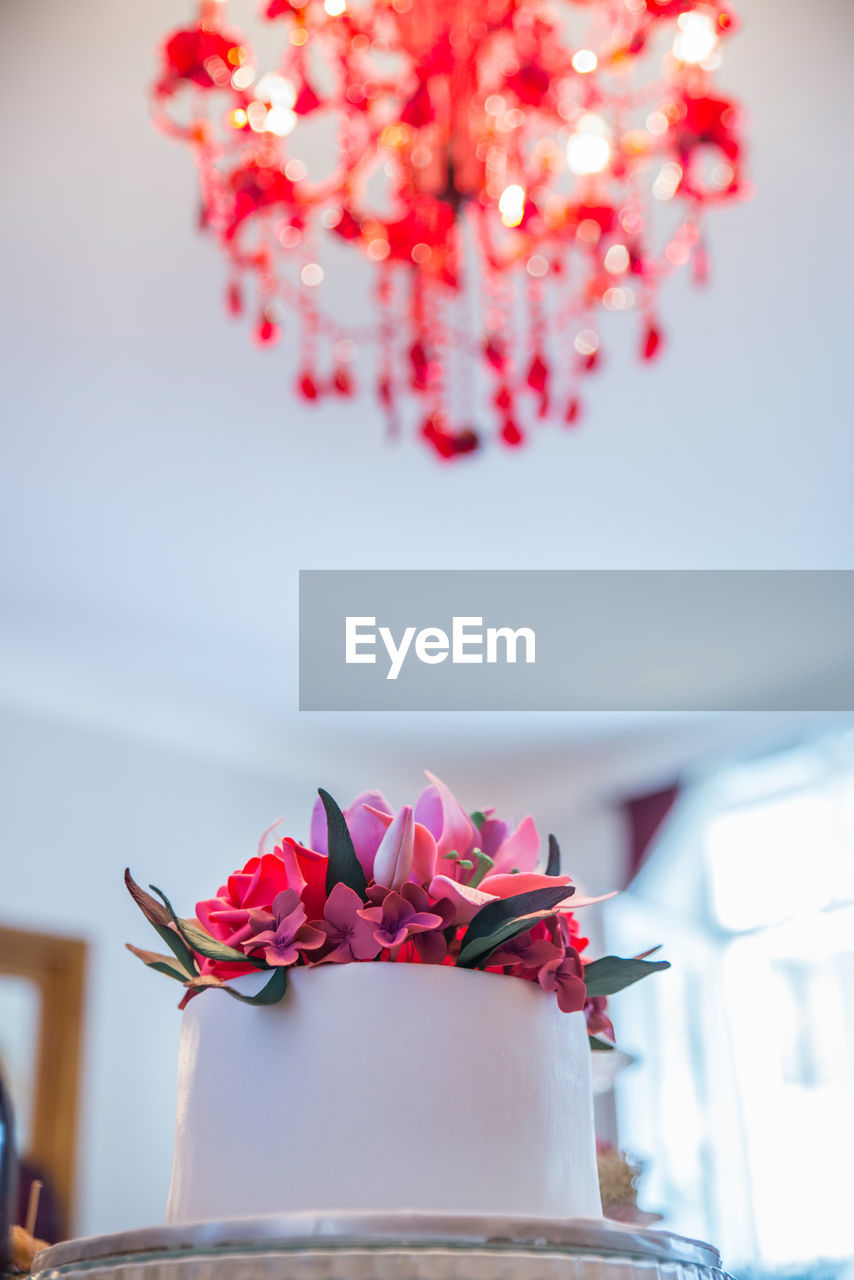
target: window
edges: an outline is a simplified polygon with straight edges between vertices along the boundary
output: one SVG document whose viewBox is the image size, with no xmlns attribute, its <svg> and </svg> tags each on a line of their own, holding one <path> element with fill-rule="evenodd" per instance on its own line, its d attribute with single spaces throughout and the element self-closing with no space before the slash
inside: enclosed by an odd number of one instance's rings
<svg viewBox="0 0 854 1280">
<path fill-rule="evenodd" d="M 674 969 L 612 1000 L 621 1045 L 640 1060 L 617 1080 L 620 1143 L 648 1163 L 641 1193 L 642 1206 L 665 1213 L 664 1227 L 709 1239 L 721 1247 L 727 1266 L 812 1275 L 818 1259 L 826 1260 L 831 1275 L 854 1275 L 843 1263 L 854 1255 L 854 926 L 854 735 L 804 747 L 722 772 L 687 793 L 650 859 L 608 917 L 608 948 L 629 954 L 661 941 Z"/>
</svg>

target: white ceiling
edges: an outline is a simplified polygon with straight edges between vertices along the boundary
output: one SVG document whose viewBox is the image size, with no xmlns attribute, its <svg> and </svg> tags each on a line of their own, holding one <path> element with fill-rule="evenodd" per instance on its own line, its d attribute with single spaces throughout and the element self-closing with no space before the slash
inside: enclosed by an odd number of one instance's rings
<svg viewBox="0 0 854 1280">
<path fill-rule="evenodd" d="M 299 568 L 850 567 L 854 558 L 850 341 L 852 172 L 846 158 L 851 102 L 852 10 L 843 0 L 816 0 L 807 11 L 770 0 L 740 0 L 745 30 L 732 43 L 723 83 L 747 104 L 758 196 L 712 219 L 713 283 L 705 294 L 675 283 L 663 307 L 670 349 L 656 366 L 641 369 L 630 357 L 630 337 L 595 386 L 589 418 L 575 435 L 547 429 L 522 454 L 493 453 L 471 464 L 442 468 L 415 443 L 387 448 L 373 403 L 308 411 L 293 401 L 279 352 L 258 352 L 223 315 L 221 261 L 194 230 L 194 171 L 189 157 L 149 128 L 145 92 L 157 38 L 192 12 L 191 0 L 6 0 L 0 18 L 5 47 L 0 125 L 5 135 L 2 385 L 7 424 L 0 487 L 6 609 L 0 693 L 18 705 L 198 744 L 222 743 L 270 764 L 374 743 L 373 752 L 422 752 L 425 741 L 486 760 L 524 748 L 541 755 L 673 730 L 673 723 L 609 717 L 299 716 L 296 711 L 296 575 Z"/>
</svg>

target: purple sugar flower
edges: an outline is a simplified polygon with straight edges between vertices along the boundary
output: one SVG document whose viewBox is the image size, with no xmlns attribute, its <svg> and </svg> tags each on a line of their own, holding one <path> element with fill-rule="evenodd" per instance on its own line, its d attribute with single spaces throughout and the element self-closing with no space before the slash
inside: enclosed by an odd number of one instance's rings
<svg viewBox="0 0 854 1280">
<path fill-rule="evenodd" d="M 272 903 L 272 912 L 261 910 L 250 910 L 248 924 L 251 934 L 240 943 L 242 948 L 248 955 L 262 950 L 265 961 L 272 966 L 285 966 L 295 963 L 299 958 L 300 951 L 316 949 L 324 943 L 325 935 L 322 931 L 307 924 L 305 910 L 296 890 L 288 889 L 277 894 Z"/>
<path fill-rule="evenodd" d="M 539 971 L 538 980 L 544 990 L 557 992 L 558 1005 L 561 1010 L 568 1013 L 583 1010 L 586 999 L 586 988 L 583 976 L 583 968 L 579 955 L 573 948 L 569 947 L 562 958 L 555 958 L 546 962 Z"/>
<path fill-rule="evenodd" d="M 384 898 L 380 904 L 360 910 L 358 914 L 374 928 L 373 937 L 382 948 L 393 949 L 398 947 L 411 935 L 442 927 L 443 917 L 430 911 L 416 909 L 409 897 L 392 890 Z M 419 889 L 419 885 L 404 885 L 404 890 Z M 425 906 L 429 904 L 426 892 L 421 888 Z"/>
<path fill-rule="evenodd" d="M 340 881 L 334 886 L 326 902 L 323 921 L 316 922 L 318 930 L 322 930 L 331 949 L 322 953 L 318 960 L 340 963 L 352 961 L 372 960 L 379 952 L 381 947 L 374 937 L 374 924 L 361 918 L 362 900 L 356 892 Z"/>
<path fill-rule="evenodd" d="M 430 964 L 443 964 L 449 951 L 444 931 L 455 923 L 456 915 L 456 906 L 449 898 L 442 898 L 431 905 L 426 891 L 420 886 L 414 883 L 407 883 L 401 890 L 403 896 L 412 906 L 417 913 L 428 912 L 438 915 L 441 920 L 440 925 L 414 935 L 413 940 L 414 945 L 422 962 Z"/>
</svg>

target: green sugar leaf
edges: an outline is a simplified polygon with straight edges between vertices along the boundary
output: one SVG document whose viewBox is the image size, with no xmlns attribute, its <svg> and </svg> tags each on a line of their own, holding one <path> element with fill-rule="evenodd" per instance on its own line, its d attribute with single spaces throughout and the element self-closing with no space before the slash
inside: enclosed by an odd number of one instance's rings
<svg viewBox="0 0 854 1280">
<path fill-rule="evenodd" d="M 174 918 L 166 908 L 147 893 L 133 880 L 130 871 L 126 868 L 124 879 L 131 896 L 162 939 L 174 954 L 186 977 L 193 977 L 198 970 L 192 951 L 180 934 L 176 927 L 171 927 Z"/>
<path fill-rule="evenodd" d="M 254 1005 L 270 1005 L 279 1002 L 285 994 L 287 987 L 287 972 L 285 966 L 279 966 L 274 969 L 272 976 L 262 989 L 254 996 L 245 995 L 226 985 L 223 989 L 227 991 L 230 996 L 242 1002 Z"/>
<path fill-rule="evenodd" d="M 195 921 L 178 918 L 169 900 L 164 893 L 152 884 L 151 890 L 162 899 L 171 919 L 185 943 L 194 952 L 212 960 L 225 963 L 238 963 L 260 969 L 268 967 L 263 961 L 247 956 L 242 952 L 215 939 Z"/>
<path fill-rule="evenodd" d="M 337 883 L 343 883 L 353 890 L 364 900 L 367 887 L 367 879 L 355 853 L 351 837 L 342 812 L 333 797 L 321 787 L 318 791 L 326 813 L 328 836 L 328 859 L 326 879 L 327 896 Z"/>
<path fill-rule="evenodd" d="M 190 975 L 176 964 L 175 960 L 170 957 L 135 947 L 127 942 L 126 947 L 131 953 L 139 958 L 145 965 L 178 981 L 184 983 Z"/>
<path fill-rule="evenodd" d="M 610 955 L 585 965 L 584 976 L 588 997 L 608 996 L 618 992 L 653 973 L 668 969 L 671 965 L 666 961 L 651 962 L 638 958 L 624 958 Z"/>
<path fill-rule="evenodd" d="M 461 950 L 457 962 L 458 966 L 472 968 L 483 964 L 499 944 L 531 927 L 538 920 L 554 913 L 556 906 L 570 897 L 574 892 L 573 886 L 549 886 L 486 903 L 474 916 L 463 937 Z"/>
</svg>

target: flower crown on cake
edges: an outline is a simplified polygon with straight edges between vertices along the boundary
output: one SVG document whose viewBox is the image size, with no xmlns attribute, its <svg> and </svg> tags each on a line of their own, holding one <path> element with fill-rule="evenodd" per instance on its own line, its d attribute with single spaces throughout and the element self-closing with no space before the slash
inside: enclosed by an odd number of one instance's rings
<svg viewBox="0 0 854 1280">
<path fill-rule="evenodd" d="M 178 918 L 165 894 L 152 885 L 148 895 L 126 871 L 125 880 L 132 897 L 171 951 L 169 957 L 126 945 L 147 965 L 181 982 L 186 989 L 180 1008 L 207 988 L 220 987 L 236 999 L 255 1004 L 272 1004 L 284 997 L 290 966 L 375 961 L 448 965 L 509 975 L 534 982 L 555 995 L 562 1012 L 584 1011 L 593 1048 L 613 1048 L 614 1032 L 606 1011 L 606 997 L 670 964 L 645 957 L 588 959 L 574 911 L 609 897 L 579 898 L 561 866 L 557 840 L 549 835 L 546 871 L 539 871 L 540 837 L 530 815 L 515 827 L 487 810 L 468 814 L 445 785 L 428 772 L 429 783 L 416 802 L 395 812 L 379 792 L 363 792 L 344 812 L 323 788 L 312 812 L 309 847 L 282 833 L 282 819 L 262 834 L 257 853 L 210 898 L 197 902 L 195 919 Z M 252 996 L 229 985 L 227 980 L 258 971 L 270 972 L 269 980 Z"/>
</svg>

